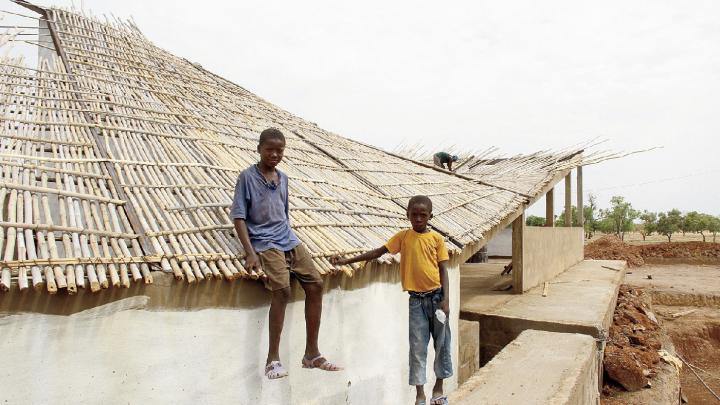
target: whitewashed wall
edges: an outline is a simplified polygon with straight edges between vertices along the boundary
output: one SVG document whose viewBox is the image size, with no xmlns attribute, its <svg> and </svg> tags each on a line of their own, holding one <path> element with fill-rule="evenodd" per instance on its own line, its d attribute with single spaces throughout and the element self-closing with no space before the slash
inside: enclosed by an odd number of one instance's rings
<svg viewBox="0 0 720 405">
<path fill-rule="evenodd" d="M 288 378 L 269 382 L 262 373 L 267 347 L 267 293 L 255 282 L 243 282 L 230 284 L 218 281 L 196 286 L 183 286 L 165 277 L 158 277 L 155 285 L 132 290 L 104 291 L 101 295 L 83 294 L 73 297 L 59 296 L 51 297 L 33 292 L 0 294 L 0 310 L 7 315 L 0 318 L 0 355 L 5 366 L 0 373 L 0 401 L 12 404 L 71 404 L 86 403 L 119 404 L 171 403 L 180 404 L 391 404 L 412 403 L 415 388 L 408 386 L 407 294 L 402 292 L 396 270 L 367 269 L 352 277 L 331 277 L 326 288 L 320 343 L 323 354 L 347 367 L 345 371 L 334 373 L 303 369 L 300 365 L 305 339 L 302 293 L 296 284 L 295 301 L 288 306 L 280 356 L 291 373 Z M 454 365 L 457 371 L 459 290 L 459 270 L 455 265 L 450 272 L 452 291 L 452 322 Z M 455 376 L 446 383 L 449 389 L 455 389 L 456 381 Z"/>
</svg>

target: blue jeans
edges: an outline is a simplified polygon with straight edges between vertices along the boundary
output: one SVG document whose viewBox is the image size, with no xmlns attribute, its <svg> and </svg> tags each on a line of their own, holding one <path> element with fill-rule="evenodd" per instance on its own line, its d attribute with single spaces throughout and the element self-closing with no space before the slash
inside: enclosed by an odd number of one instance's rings
<svg viewBox="0 0 720 405">
<path fill-rule="evenodd" d="M 443 379 L 450 377 L 453 373 L 451 357 L 451 334 L 449 324 L 449 316 L 443 325 L 436 317 L 435 313 L 440 307 L 443 296 L 442 290 L 440 289 L 421 295 L 410 292 L 409 308 L 409 384 L 414 386 L 426 384 L 426 367 L 428 343 L 432 335 L 435 352 L 434 367 L 436 378 Z"/>
</svg>

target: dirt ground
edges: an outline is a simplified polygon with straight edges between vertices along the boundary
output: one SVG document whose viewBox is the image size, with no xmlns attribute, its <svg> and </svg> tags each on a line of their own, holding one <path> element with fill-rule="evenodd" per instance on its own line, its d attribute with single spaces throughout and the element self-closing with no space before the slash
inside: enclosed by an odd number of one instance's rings
<svg viewBox="0 0 720 405">
<path fill-rule="evenodd" d="M 647 263 L 676 263 L 680 262 L 698 264 L 720 264 L 720 243 L 690 241 L 686 242 L 659 243 L 643 244 L 637 245 L 624 242 L 614 235 L 605 235 L 585 245 L 585 258 L 590 259 L 603 259 L 626 260 L 629 267 L 643 266 Z"/>
<path fill-rule="evenodd" d="M 654 305 L 679 305 L 720 306 L 720 265 L 703 265 L 681 264 L 657 265 L 653 264 L 631 269 L 626 274 L 625 283 L 647 288 L 651 291 Z"/>
<path fill-rule="evenodd" d="M 720 400 L 708 390 L 706 384 L 720 396 L 720 243 L 702 242 L 701 235 L 689 234 L 683 237 L 678 233 L 671 244 L 656 235 L 643 242 L 640 234 L 627 234 L 624 242 L 613 235 L 604 235 L 595 238 L 585 246 L 585 258 L 626 260 L 629 267 L 617 306 L 604 361 L 608 381 L 603 390 L 602 405 L 657 404 L 677 404 L 677 397 L 674 393 L 679 381 L 688 404 L 720 404 Z M 678 375 L 674 368 L 662 362 L 652 365 L 647 361 L 651 346 L 645 344 L 648 337 L 661 342 L 662 348 L 676 354 L 687 362 Z M 648 328 L 646 316 L 642 316 L 643 308 L 649 305 L 659 321 L 659 329 Z M 647 329 L 653 334 L 646 336 L 638 333 L 637 328 Z M 650 385 L 644 385 L 649 379 Z"/>
<path fill-rule="evenodd" d="M 691 366 L 685 365 L 682 370 L 680 377 L 682 390 L 689 404 L 720 404 L 720 400 L 716 398 L 705 388 L 691 369 L 695 371 L 715 393 L 720 394 L 720 312 L 717 308 L 670 306 L 655 306 L 656 311 L 663 321 L 663 327 L 672 340 L 679 355 Z M 696 311 L 673 319 L 673 315 L 692 310 Z"/>
<path fill-rule="evenodd" d="M 652 310 L 659 321 L 661 335 L 670 338 L 668 344 L 663 343 L 663 348 L 672 347 L 676 354 L 692 366 L 684 365 L 679 376 L 682 392 L 689 404 L 720 404 L 719 400 L 705 388 L 693 371 L 698 374 L 711 389 L 720 395 L 720 265 L 678 264 L 653 264 L 629 269 L 625 281 L 630 288 L 642 289 L 650 295 L 652 303 Z M 673 398 L 658 402 L 657 397 L 670 398 L 663 393 L 669 383 L 677 382 L 677 375 L 670 366 L 661 362 L 656 369 L 658 376 L 650 378 L 652 388 L 647 388 L 631 393 L 626 391 L 619 385 L 606 387 L 602 403 L 606 405 L 651 404 L 676 404 Z M 619 299 L 620 304 L 628 299 Z"/>
</svg>

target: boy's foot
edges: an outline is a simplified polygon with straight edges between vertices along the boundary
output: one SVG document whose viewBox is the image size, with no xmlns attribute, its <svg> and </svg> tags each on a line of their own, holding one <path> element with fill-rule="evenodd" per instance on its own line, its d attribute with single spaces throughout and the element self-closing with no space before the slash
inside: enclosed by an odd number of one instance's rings
<svg viewBox="0 0 720 405">
<path fill-rule="evenodd" d="M 282 378 L 288 376 L 288 372 L 282 365 L 279 361 L 272 361 L 265 367 L 265 374 L 268 379 L 277 379 Z"/>
<path fill-rule="evenodd" d="M 430 405 L 447 405 L 449 404 L 447 396 L 446 396 L 441 393 L 437 396 L 434 392 L 432 399 L 431 397 Z"/>
<path fill-rule="evenodd" d="M 343 368 L 335 364 L 328 361 L 322 355 L 318 355 L 312 359 L 308 359 L 305 355 L 302 360 L 302 367 L 310 369 L 317 368 L 326 371 L 339 371 L 343 369 Z"/>
<path fill-rule="evenodd" d="M 416 398 L 415 405 L 426 405 L 426 398 L 422 397 L 424 398 Z"/>
</svg>

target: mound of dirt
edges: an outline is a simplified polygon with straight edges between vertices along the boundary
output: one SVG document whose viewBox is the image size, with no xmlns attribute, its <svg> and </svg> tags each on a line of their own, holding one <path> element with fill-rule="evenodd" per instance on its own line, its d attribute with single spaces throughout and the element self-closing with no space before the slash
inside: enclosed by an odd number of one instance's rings
<svg viewBox="0 0 720 405">
<path fill-rule="evenodd" d="M 640 254 L 637 246 L 628 245 L 622 241 L 616 235 L 606 235 L 590 243 L 585 246 L 585 259 L 613 260 L 625 260 L 630 268 L 644 265 L 644 259 Z"/>
<path fill-rule="evenodd" d="M 706 259 L 713 260 L 720 259 L 720 243 L 700 242 L 678 242 L 641 245 L 630 245 L 624 242 L 614 235 L 606 235 L 585 246 L 585 259 L 614 260 L 626 260 L 629 267 L 636 267 L 644 265 L 646 260 L 655 259 Z"/>
<path fill-rule="evenodd" d="M 657 319 L 650 309 L 650 299 L 644 290 L 623 285 L 620 289 L 618 301 L 610 331 L 603 362 L 604 368 L 610 381 L 603 391 L 610 392 L 621 387 L 628 391 L 637 391 L 647 386 L 650 379 L 655 376 L 660 358 L 658 351 L 662 348 L 659 338 L 660 328 Z"/>
<path fill-rule="evenodd" d="M 720 243 L 700 242 L 673 242 L 669 243 L 662 243 L 639 246 L 641 255 L 645 258 L 720 258 Z"/>
</svg>

